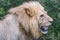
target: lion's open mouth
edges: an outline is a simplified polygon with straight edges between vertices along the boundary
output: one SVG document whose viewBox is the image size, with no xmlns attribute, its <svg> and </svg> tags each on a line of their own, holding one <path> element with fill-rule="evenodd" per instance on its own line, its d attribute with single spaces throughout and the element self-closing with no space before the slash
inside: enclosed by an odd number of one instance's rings
<svg viewBox="0 0 60 40">
<path fill-rule="evenodd" d="M 48 32 L 48 26 L 41 26 L 40 28 L 42 33 L 45 34 Z"/>
</svg>

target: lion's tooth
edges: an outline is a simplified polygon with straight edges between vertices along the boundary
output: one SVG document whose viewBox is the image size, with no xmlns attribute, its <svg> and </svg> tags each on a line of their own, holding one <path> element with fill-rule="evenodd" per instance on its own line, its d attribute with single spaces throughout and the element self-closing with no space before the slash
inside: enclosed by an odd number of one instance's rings
<svg viewBox="0 0 60 40">
<path fill-rule="evenodd" d="M 40 31 L 44 34 L 47 34 L 48 31 L 43 32 L 45 31 Z"/>
<path fill-rule="evenodd" d="M 49 27 L 44 27 L 45 30 L 49 29 L 47 28 Z"/>
</svg>

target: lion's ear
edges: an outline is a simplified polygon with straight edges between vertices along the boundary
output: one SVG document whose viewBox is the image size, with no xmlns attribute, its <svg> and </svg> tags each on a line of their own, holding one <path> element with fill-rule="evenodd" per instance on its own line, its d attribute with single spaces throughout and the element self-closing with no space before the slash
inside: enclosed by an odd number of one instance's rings
<svg viewBox="0 0 60 40">
<path fill-rule="evenodd" d="M 27 8 L 24 8 L 26 14 L 31 17 L 33 16 L 31 9 Z"/>
</svg>

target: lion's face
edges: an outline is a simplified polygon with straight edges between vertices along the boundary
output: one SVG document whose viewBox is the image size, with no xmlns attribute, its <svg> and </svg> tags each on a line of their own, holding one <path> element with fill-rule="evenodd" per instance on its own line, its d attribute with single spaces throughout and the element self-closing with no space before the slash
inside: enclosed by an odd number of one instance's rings
<svg viewBox="0 0 60 40">
<path fill-rule="evenodd" d="M 48 16 L 46 11 L 44 10 L 43 6 L 41 6 L 39 2 L 27 2 L 29 3 L 25 3 L 20 6 L 17 7 L 10 10 L 9 12 L 14 13 L 15 13 L 19 16 L 17 16 L 19 21 L 20 22 L 27 33 L 30 31 L 32 36 L 35 38 L 38 38 L 42 35 L 40 34 L 45 34 L 49 31 L 47 30 L 49 25 L 51 25 L 51 22 L 54 20 L 52 18 Z"/>
<path fill-rule="evenodd" d="M 51 22 L 54 20 L 49 16 L 48 16 L 47 12 L 43 9 L 41 10 L 39 10 L 37 14 L 38 22 L 38 26 L 39 24 L 38 28 L 39 27 L 41 32 L 44 34 L 46 34 L 48 32 L 48 28 L 50 24 L 51 26 Z"/>
</svg>

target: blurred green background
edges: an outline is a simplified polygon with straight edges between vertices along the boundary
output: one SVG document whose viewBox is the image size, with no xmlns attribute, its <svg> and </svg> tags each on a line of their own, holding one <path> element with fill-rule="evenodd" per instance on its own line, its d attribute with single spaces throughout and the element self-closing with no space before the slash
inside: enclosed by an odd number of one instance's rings
<svg viewBox="0 0 60 40">
<path fill-rule="evenodd" d="M 48 34 L 43 37 L 43 40 L 60 40 L 60 0 L 36 0 L 38 1 L 44 6 L 46 11 L 47 11 L 48 15 L 50 15 L 53 19 L 54 20 L 51 26 L 50 26 Z M 2 19 L 4 15 L 8 14 L 7 13 L 7 10 L 10 8 L 15 7 L 21 4 L 26 1 L 30 1 L 28 0 L 0 0 L 0 19 Z M 33 1 L 34 1 L 35 0 L 33 0 Z"/>
</svg>

